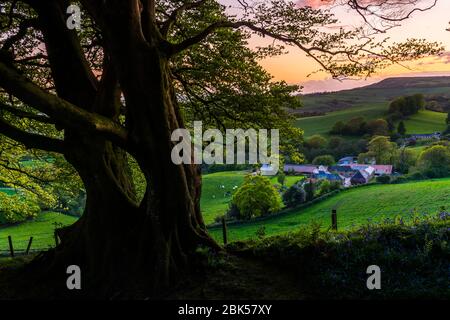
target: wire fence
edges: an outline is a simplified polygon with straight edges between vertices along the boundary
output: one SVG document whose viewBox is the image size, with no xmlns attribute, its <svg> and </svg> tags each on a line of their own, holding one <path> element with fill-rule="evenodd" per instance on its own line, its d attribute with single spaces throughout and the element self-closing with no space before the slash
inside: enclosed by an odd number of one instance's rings
<svg viewBox="0 0 450 320">
<path fill-rule="evenodd" d="M 28 236 L 24 235 L 20 235 L 14 236 L 15 235 L 2 236 L 0 239 L 0 257 L 4 257 L 11 256 L 11 257 L 44 251 L 49 249 L 55 247 L 59 239 L 54 233 L 50 232 L 42 233 L 33 234 Z"/>
</svg>

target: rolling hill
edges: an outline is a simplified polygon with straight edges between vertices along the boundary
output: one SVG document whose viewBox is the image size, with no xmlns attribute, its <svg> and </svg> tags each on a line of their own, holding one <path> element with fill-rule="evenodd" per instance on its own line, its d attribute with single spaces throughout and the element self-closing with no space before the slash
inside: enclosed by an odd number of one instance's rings
<svg viewBox="0 0 450 320">
<path fill-rule="evenodd" d="M 304 107 L 293 112 L 299 115 L 295 125 L 305 130 L 305 136 L 310 136 L 316 134 L 328 135 L 329 131 L 335 122 L 342 120 L 347 120 L 353 117 L 360 116 L 364 116 L 367 120 L 383 117 L 387 110 L 390 101 L 395 98 L 400 96 L 421 93 L 432 100 L 434 96 L 443 97 L 450 96 L 450 77 L 407 77 L 405 78 L 389 78 L 375 84 L 369 86 L 348 90 L 326 93 L 320 93 L 305 95 L 301 97 Z M 408 133 L 428 133 L 444 130 L 446 114 L 443 113 L 426 110 L 404 122 Z M 302 117 L 310 114 L 317 114 L 316 116 Z"/>
</svg>

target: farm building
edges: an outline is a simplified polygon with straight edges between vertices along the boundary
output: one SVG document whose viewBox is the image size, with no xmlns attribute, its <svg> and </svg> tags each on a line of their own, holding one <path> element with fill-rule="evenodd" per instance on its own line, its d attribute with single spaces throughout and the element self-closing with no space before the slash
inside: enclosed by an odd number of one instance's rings
<svg viewBox="0 0 450 320">
<path fill-rule="evenodd" d="M 426 140 L 440 140 L 441 136 L 441 133 L 439 132 L 433 132 L 435 133 L 425 134 L 412 134 L 408 139 L 409 141 Z"/>
<path fill-rule="evenodd" d="M 338 182 L 342 184 L 343 184 L 344 180 L 344 177 L 339 176 L 341 175 L 331 173 L 327 171 L 319 171 L 319 172 L 312 175 L 311 178 L 315 180 L 327 180 L 331 182 Z"/>
<path fill-rule="evenodd" d="M 326 167 L 313 165 L 304 165 L 286 164 L 284 167 L 284 172 L 287 173 L 309 175 L 309 176 L 320 172 L 318 171 L 321 170 L 326 171 L 327 169 Z"/>
<path fill-rule="evenodd" d="M 346 165 L 342 165 L 340 166 L 332 166 L 328 168 L 328 171 L 334 173 L 336 173 L 345 177 L 351 177 L 355 172 L 355 170 L 350 167 L 352 166 Z"/>
<path fill-rule="evenodd" d="M 353 164 L 357 162 L 357 158 L 353 156 L 348 156 L 340 159 L 339 158 L 338 165 L 346 165 Z"/>
<path fill-rule="evenodd" d="M 357 164 L 353 164 L 348 166 L 354 170 L 366 170 L 372 171 L 368 168 L 373 168 L 375 176 L 386 175 L 391 175 L 393 170 L 393 166 L 391 165 L 371 165 Z"/>
<path fill-rule="evenodd" d="M 359 170 L 351 177 L 351 181 L 350 179 L 352 185 L 367 184 L 370 180 L 371 177 L 370 173 L 364 170 Z"/>
<path fill-rule="evenodd" d="M 261 175 L 266 176 L 272 176 L 277 174 L 277 170 L 275 170 L 271 164 L 263 164 L 260 170 Z"/>
</svg>

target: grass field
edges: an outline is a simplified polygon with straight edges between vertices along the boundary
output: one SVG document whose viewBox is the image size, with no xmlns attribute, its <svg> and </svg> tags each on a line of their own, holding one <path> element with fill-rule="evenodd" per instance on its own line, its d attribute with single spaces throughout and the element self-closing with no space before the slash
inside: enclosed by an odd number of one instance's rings
<svg viewBox="0 0 450 320">
<path fill-rule="evenodd" d="M 52 212 L 46 212 L 39 215 L 36 220 L 30 221 L 14 226 L 4 228 L 0 228 L 0 254 L 5 253 L 8 249 L 8 243 L 7 238 L 10 234 L 13 237 L 14 247 L 19 250 L 25 250 L 30 236 L 34 237 L 32 247 L 41 248 L 45 248 L 54 245 L 54 241 L 53 231 L 55 227 L 54 223 L 60 223 L 64 225 L 72 224 L 77 218 Z M 247 172 L 220 172 L 203 176 L 203 186 L 201 206 L 206 225 L 214 222 L 214 218 L 224 214 L 228 207 L 231 197 L 235 190 L 234 187 L 241 185 Z M 285 186 L 290 186 L 303 178 L 296 176 L 286 176 Z M 269 178 L 273 184 L 277 184 L 277 177 Z M 0 190 L 11 194 L 11 189 Z"/>
<path fill-rule="evenodd" d="M 216 216 L 223 215 L 228 207 L 231 197 L 235 190 L 234 188 L 241 185 L 245 176 L 245 172 L 220 172 L 204 175 L 203 176 L 202 194 L 201 201 L 201 207 L 204 219 L 206 224 L 211 224 Z"/>
<path fill-rule="evenodd" d="M 350 229 L 355 226 L 366 224 L 370 218 L 374 222 L 381 221 L 386 218 L 393 218 L 400 215 L 406 218 L 414 212 L 434 214 L 443 206 L 450 207 L 450 179 L 440 179 L 393 185 L 376 185 L 345 191 L 322 202 L 299 211 L 295 211 L 268 220 L 238 225 L 228 225 L 229 241 L 243 240 L 256 237 L 256 232 L 260 227 L 265 226 L 266 235 L 273 235 L 296 230 L 301 225 L 310 223 L 314 221 L 320 222 L 327 229 L 330 225 L 330 214 L 333 207 L 338 209 L 338 228 Z M 211 233 L 218 241 L 222 241 L 220 229 L 211 228 Z"/>
<path fill-rule="evenodd" d="M 318 134 L 322 135 L 326 137 L 329 136 L 329 132 L 335 123 L 339 121 L 343 121 L 345 122 L 354 117 L 362 116 L 368 120 L 382 118 L 385 114 L 386 108 L 386 104 L 374 104 L 363 107 L 354 107 L 344 110 L 329 113 L 323 116 L 310 117 L 297 119 L 295 122 L 295 126 L 304 130 L 306 137 Z M 440 113 L 427 110 L 422 110 L 417 114 L 404 121 L 407 132 L 407 134 L 418 134 L 438 132 L 444 131 L 446 127 L 445 120 L 447 115 L 444 113 Z"/>
<path fill-rule="evenodd" d="M 11 188 L 0 188 L 0 192 L 10 195 L 13 195 L 17 193 L 17 191 L 15 189 Z"/>
<path fill-rule="evenodd" d="M 379 104 L 372 104 L 364 106 L 353 107 L 342 111 L 331 112 L 323 116 L 317 116 L 297 119 L 295 122 L 295 126 L 304 130 L 305 137 L 311 136 L 317 134 L 325 136 L 329 136 L 329 132 L 337 121 L 343 121 L 345 122 L 354 117 L 363 116 L 368 120 L 383 117 L 386 111 L 386 105 L 378 103 Z"/>
<path fill-rule="evenodd" d="M 383 117 L 388 109 L 390 101 L 396 97 L 421 93 L 427 95 L 448 95 L 450 92 L 450 87 L 447 86 L 449 79 L 429 78 L 431 79 L 424 79 L 419 82 L 417 78 L 413 87 L 409 87 L 404 78 L 395 80 L 392 88 L 387 82 L 385 87 L 379 87 L 375 86 L 316 95 L 308 95 L 301 97 L 304 107 L 297 110 L 297 112 L 325 112 L 326 115 L 313 117 L 301 118 L 295 121 L 295 125 L 300 128 L 304 129 L 306 137 L 316 134 L 320 134 L 326 136 L 334 124 L 338 121 L 346 121 L 354 117 L 362 116 L 369 120 Z M 446 114 L 429 111 L 423 111 L 404 122 L 408 133 L 430 133 L 444 130 Z"/>
<path fill-rule="evenodd" d="M 213 223 L 215 218 L 224 214 L 228 208 L 231 197 L 235 190 L 234 188 L 241 185 L 247 172 L 220 172 L 204 175 L 203 176 L 203 180 L 201 205 L 203 216 L 206 224 L 210 224 Z M 285 184 L 287 187 L 291 186 L 303 178 L 299 176 L 286 176 Z M 275 176 L 270 178 L 272 184 L 278 184 L 277 177 Z"/>
<path fill-rule="evenodd" d="M 54 212 L 45 212 L 40 214 L 35 220 L 25 222 L 15 226 L 5 227 L 0 228 L 0 254 L 4 254 L 9 252 L 8 237 L 10 234 L 12 237 L 13 243 L 15 250 L 25 250 L 27 246 L 30 236 L 33 236 L 33 240 L 31 249 L 36 248 L 40 249 L 54 246 L 55 242 L 53 231 L 55 228 L 55 222 L 59 225 L 69 225 L 75 222 L 78 218 Z"/>
<path fill-rule="evenodd" d="M 406 132 L 408 134 L 420 134 L 437 132 L 441 132 L 445 130 L 446 126 L 445 122 L 447 115 L 446 113 L 435 112 L 427 110 L 423 110 L 417 114 L 412 116 L 405 122 Z"/>
<path fill-rule="evenodd" d="M 385 218 L 392 218 L 398 215 L 408 216 L 414 209 L 421 213 L 435 213 L 443 206 L 450 206 L 450 179 L 442 179 L 395 185 L 375 185 L 347 191 L 303 210 L 291 212 L 285 215 L 258 222 L 240 225 L 229 225 L 229 239 L 233 241 L 255 237 L 255 233 L 261 226 L 265 226 L 267 235 L 277 234 L 294 230 L 301 224 L 307 224 L 315 220 L 322 223 L 324 227 L 329 227 L 330 213 L 332 208 L 338 207 L 338 222 L 339 228 L 348 228 L 367 223 L 368 219 L 379 221 Z M 57 213 L 47 212 L 39 215 L 36 220 L 5 228 L 0 228 L 0 253 L 5 253 L 8 249 L 7 237 L 12 234 L 15 249 L 25 250 L 30 235 L 34 237 L 32 248 L 45 248 L 54 245 L 53 231 L 56 223 L 67 225 L 75 222 L 77 218 Z M 214 218 L 225 213 L 231 198 L 226 192 L 234 193 L 233 188 L 241 184 L 246 172 L 221 172 L 203 176 L 203 193 L 201 202 L 203 214 L 206 224 L 214 223 Z M 286 185 L 290 186 L 302 178 L 287 176 Z M 221 230 L 212 228 L 211 232 L 220 242 L 221 238 Z M 272 177 L 272 182 L 277 184 L 276 177 Z"/>
</svg>

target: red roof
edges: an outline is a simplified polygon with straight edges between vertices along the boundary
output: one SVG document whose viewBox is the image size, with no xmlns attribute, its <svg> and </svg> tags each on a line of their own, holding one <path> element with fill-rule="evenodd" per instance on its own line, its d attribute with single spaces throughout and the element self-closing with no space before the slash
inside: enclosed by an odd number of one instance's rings
<svg viewBox="0 0 450 320">
<path fill-rule="evenodd" d="M 352 164 L 347 165 L 353 168 L 356 167 L 360 169 L 361 169 L 364 167 L 372 167 L 375 169 L 375 173 L 378 174 L 388 174 L 388 175 L 392 174 L 393 168 L 393 166 L 391 165 L 371 165 L 353 164 Z"/>
<path fill-rule="evenodd" d="M 299 165 L 287 164 L 284 166 L 284 170 L 285 172 L 292 171 L 299 173 L 304 173 L 311 174 L 315 173 L 313 172 L 318 169 L 318 166 L 310 165 Z"/>
</svg>

